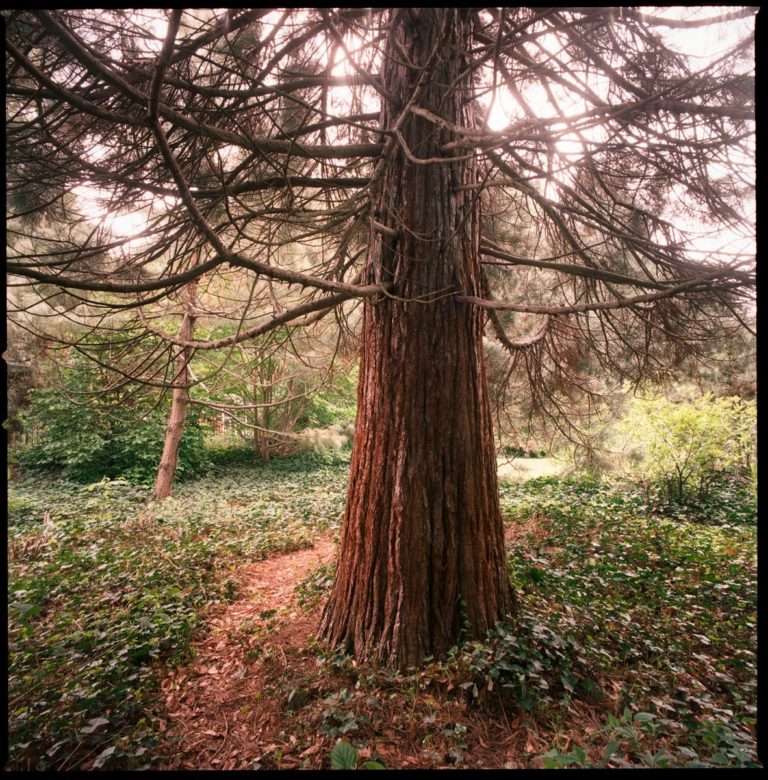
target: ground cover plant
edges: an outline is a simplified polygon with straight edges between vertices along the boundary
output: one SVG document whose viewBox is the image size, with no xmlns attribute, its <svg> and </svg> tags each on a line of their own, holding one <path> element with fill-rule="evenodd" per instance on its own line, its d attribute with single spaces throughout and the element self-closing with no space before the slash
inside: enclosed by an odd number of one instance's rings
<svg viewBox="0 0 768 780">
<path fill-rule="evenodd" d="M 352 749 L 336 754 L 336 760 L 362 766 L 370 756 L 391 766 L 536 767 L 758 767 L 754 730 L 756 711 L 756 598 L 754 493 L 733 509 L 731 522 L 654 513 L 637 488 L 593 480 L 548 478 L 502 484 L 510 571 L 519 591 L 517 618 L 496 627 L 484 641 L 466 642 L 452 650 L 446 662 L 433 662 L 413 674 L 389 675 L 359 666 L 341 653 L 322 658 L 340 677 L 315 679 L 315 689 L 326 692 L 304 717 L 303 727 L 308 734 L 313 723 L 336 740 L 345 740 Z M 329 567 L 321 565 L 298 585 L 299 602 L 312 604 L 328 583 Z M 297 684 L 289 678 L 279 684 L 284 691 Z M 393 733 L 403 744 L 392 750 Z M 302 690 L 314 687 L 304 678 Z"/>
<path fill-rule="evenodd" d="M 43 480 L 37 476 L 12 481 L 9 496 L 9 668 L 10 768 L 68 770 L 82 766 L 146 766 L 158 741 L 150 705 L 157 687 L 158 661 L 177 661 L 189 653 L 189 641 L 205 609 L 234 597 L 239 583 L 233 571 L 250 560 L 311 545 L 317 534 L 336 527 L 343 504 L 346 455 L 304 455 L 293 459 L 218 470 L 203 479 L 178 486 L 176 496 L 161 503 L 152 500 L 150 489 L 106 481 L 85 486 L 63 480 Z"/>
<path fill-rule="evenodd" d="M 248 754 L 229 759 L 218 712 L 191 734 L 173 730 L 173 719 L 158 701 L 158 687 L 168 670 L 196 662 L 190 639 L 205 636 L 212 615 L 238 597 L 244 565 L 302 548 L 335 533 L 343 506 L 349 452 L 239 465 L 218 458 L 217 473 L 180 486 L 175 497 L 159 505 L 144 490 L 121 483 L 81 484 L 21 479 L 10 486 L 10 768 L 187 767 L 178 760 L 187 739 L 199 768 L 463 767 L 630 766 L 755 766 L 755 548 L 754 495 L 743 494 L 728 518 L 721 508 L 704 523 L 691 514 L 667 515 L 648 504 L 639 489 L 589 479 L 549 477 L 501 484 L 510 573 L 518 588 L 518 614 L 481 641 L 459 643 L 444 661 L 430 660 L 422 669 L 401 673 L 360 663 L 296 632 L 297 611 L 315 621 L 334 576 L 333 559 L 305 571 L 294 583 L 292 598 L 259 607 L 253 619 L 207 649 L 222 669 L 230 653 L 248 646 L 244 679 L 227 681 L 234 692 L 256 679 L 259 689 L 234 696 L 227 718 L 265 715 Z M 197 689 L 203 709 L 208 689 Z"/>
<path fill-rule="evenodd" d="M 652 512 L 641 491 L 596 481 L 546 478 L 502 486 L 514 536 L 509 548 L 511 571 L 520 589 L 523 622 L 549 627 L 548 643 L 570 650 L 570 668 L 560 678 L 567 693 L 599 691 L 614 696 L 615 710 L 599 733 L 605 753 L 596 756 L 588 744 L 581 746 L 587 753 L 551 754 L 551 765 L 584 764 L 613 756 L 615 765 L 749 765 L 755 760 L 752 731 L 756 713 L 756 509 L 754 492 L 731 493 L 729 484 L 722 487 L 730 499 L 730 517 L 723 514 L 723 501 L 712 497 L 713 509 L 702 517 L 677 511 L 671 516 Z M 497 650 L 484 663 L 492 669 Z"/>
</svg>

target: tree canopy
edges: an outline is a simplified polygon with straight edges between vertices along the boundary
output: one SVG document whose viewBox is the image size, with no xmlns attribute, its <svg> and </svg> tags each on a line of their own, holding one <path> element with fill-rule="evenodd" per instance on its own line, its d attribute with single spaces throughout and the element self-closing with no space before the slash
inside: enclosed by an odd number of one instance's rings
<svg viewBox="0 0 768 780">
<path fill-rule="evenodd" d="M 174 354 L 232 346 L 280 327 L 287 334 L 332 312 L 343 320 L 360 300 L 398 296 L 386 274 L 363 269 L 371 241 L 397 242 L 399 215 L 377 207 L 385 172 L 396 155 L 417 167 L 475 158 L 479 176 L 471 186 L 482 210 L 481 251 L 484 290 L 479 295 L 457 287 L 433 292 L 478 306 L 488 314 L 488 332 L 506 349 L 508 375 L 533 388 L 533 406 L 554 415 L 573 389 L 591 392 L 584 366 L 589 360 L 628 379 L 656 371 L 733 327 L 748 312 L 754 283 L 753 215 L 754 97 L 752 9 L 677 9 L 654 13 L 632 8 L 522 8 L 473 10 L 467 123 L 457 126 L 419 104 L 442 55 L 436 45 L 407 102 L 391 94 L 381 77 L 390 12 L 386 9 L 72 10 L 5 11 L 7 80 L 8 264 L 13 292 L 10 316 L 25 327 L 46 330 L 32 314 L 55 314 L 98 329 L 120 328 L 131 335 L 131 349 L 148 346 L 128 373 L 161 384 L 173 373 Z M 227 336 L 186 340 L 152 322 L 168 311 L 180 312 L 181 290 L 192 280 L 216 295 L 218 316 L 232 320 Z M 681 51 L 670 33 L 700 34 L 725 31 L 711 56 Z M 430 159 L 405 139 L 402 126 L 412 117 L 423 119 L 439 153 Z M 378 120 L 384 106 L 393 120 L 384 128 Z M 446 14 L 442 36 L 453 23 Z"/>
</svg>

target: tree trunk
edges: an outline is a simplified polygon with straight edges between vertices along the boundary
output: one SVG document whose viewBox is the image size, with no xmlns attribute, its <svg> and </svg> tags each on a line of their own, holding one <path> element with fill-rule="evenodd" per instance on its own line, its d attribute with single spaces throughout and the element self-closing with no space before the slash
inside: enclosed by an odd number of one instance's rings
<svg viewBox="0 0 768 780">
<path fill-rule="evenodd" d="M 508 578 L 498 495 L 490 408 L 482 346 L 483 315 L 476 307 L 454 301 L 449 292 L 480 295 L 479 222 L 475 160 L 462 158 L 461 150 L 445 153 L 439 148 L 457 136 L 425 118 L 409 112 L 399 126 L 410 153 L 420 158 L 454 156 L 451 163 L 413 164 L 398 144 L 392 152 L 382 181 L 374 219 L 385 228 L 371 227 L 366 281 L 393 281 L 391 297 L 365 302 L 357 416 L 348 495 L 335 582 L 321 620 L 321 637 L 354 653 L 357 658 L 404 667 L 419 664 L 425 656 L 444 654 L 466 628 L 469 636 L 479 636 L 512 610 L 514 597 Z M 392 130 L 415 88 L 425 64 L 434 56 L 434 72 L 416 104 L 455 125 L 471 127 L 470 108 L 474 93 L 469 62 L 472 13 L 461 9 L 393 9 L 387 51 L 382 67 L 384 88 L 402 102 L 398 110 L 384 100 L 381 127 Z M 404 53 L 415 67 L 404 64 Z"/>
<path fill-rule="evenodd" d="M 183 433 L 189 397 L 188 383 L 189 379 L 188 365 L 192 355 L 191 349 L 181 349 L 175 361 L 175 377 L 171 408 L 167 425 L 163 451 L 158 469 L 154 493 L 156 498 L 166 498 L 172 494 L 173 479 L 178 459 L 178 452 Z M 178 335 L 178 339 L 191 340 L 194 334 L 195 316 L 196 281 L 188 284 L 185 291 L 186 298 L 183 302 L 184 312 Z"/>
</svg>

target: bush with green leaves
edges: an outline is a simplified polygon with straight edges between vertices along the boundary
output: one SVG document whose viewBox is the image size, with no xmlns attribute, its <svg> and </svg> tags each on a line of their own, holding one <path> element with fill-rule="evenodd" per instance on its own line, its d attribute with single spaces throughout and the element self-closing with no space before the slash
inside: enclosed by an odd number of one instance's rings
<svg viewBox="0 0 768 780">
<path fill-rule="evenodd" d="M 358 378 L 358 366 L 354 365 L 348 373 L 339 373 L 322 389 L 312 394 L 297 421 L 297 429 L 320 428 L 335 425 L 343 426 L 354 423 L 356 414 L 356 390 Z"/>
<path fill-rule="evenodd" d="M 677 503 L 706 500 L 727 481 L 748 484 L 753 476 L 755 413 L 754 403 L 735 397 L 715 397 L 710 393 L 696 400 L 676 403 L 661 397 L 634 399 L 629 412 L 618 429 L 629 458 L 629 475 L 646 489 L 646 494 Z"/>
<path fill-rule="evenodd" d="M 62 348 L 55 361 L 45 360 L 45 385 L 29 394 L 29 404 L 21 417 L 28 444 L 14 451 L 18 464 L 29 469 L 59 472 L 61 476 L 82 483 L 96 482 L 102 479 L 125 479 L 135 484 L 151 484 L 155 479 L 164 444 L 172 394 L 147 385 L 116 379 L 116 373 L 129 372 L 138 348 L 153 350 L 161 345 L 153 338 L 139 342 L 135 332 L 128 328 L 112 331 L 96 331 L 80 336 L 75 348 Z M 207 464 L 200 413 L 193 407 L 188 409 L 175 474 L 177 480 L 202 474 Z"/>
<path fill-rule="evenodd" d="M 149 410 L 142 416 L 139 409 L 122 411 L 104 403 L 78 402 L 58 390 L 48 389 L 33 392 L 31 405 L 24 415 L 25 426 L 37 431 L 36 441 L 18 454 L 20 464 L 29 468 L 59 471 L 66 477 L 82 483 L 121 478 L 136 484 L 150 484 L 155 478 L 163 449 L 167 420 L 167 403 Z M 180 446 L 175 478 L 182 479 L 202 473 L 207 465 L 203 431 L 196 414 L 188 414 Z"/>
<path fill-rule="evenodd" d="M 542 458 L 547 457 L 547 452 L 544 450 L 530 449 L 526 449 L 520 446 L 512 445 L 508 445 L 503 448 L 504 455 L 510 458 L 514 458 L 518 457 L 523 458 Z"/>
</svg>

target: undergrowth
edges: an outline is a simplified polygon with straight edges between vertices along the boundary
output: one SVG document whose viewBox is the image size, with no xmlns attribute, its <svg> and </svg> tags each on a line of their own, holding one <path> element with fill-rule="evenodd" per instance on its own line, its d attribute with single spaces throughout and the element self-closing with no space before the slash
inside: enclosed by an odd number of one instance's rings
<svg viewBox="0 0 768 780">
<path fill-rule="evenodd" d="M 544 478 L 501 485 L 502 502 L 508 534 L 509 570 L 517 590 L 519 611 L 482 640 L 464 642 L 442 660 L 429 659 L 423 668 L 406 673 L 371 668 L 315 643 L 299 650 L 307 663 L 278 668 L 263 695 L 285 702 L 286 721 L 262 767 L 315 766 L 312 756 L 288 758 L 325 745 L 324 766 L 332 766 L 331 749 L 342 740 L 346 764 L 381 763 L 386 766 L 493 766 L 484 754 L 489 727 L 506 740 L 520 733 L 524 742 L 492 755 L 498 766 L 595 767 L 755 767 L 756 587 L 753 497 L 735 494 L 705 518 L 651 504 L 639 492 L 592 480 Z M 162 666 L 189 657 L 189 641 L 207 607 L 236 596 L 235 568 L 273 553 L 308 546 L 317 533 L 338 528 L 343 507 L 349 453 L 332 453 L 243 465 L 219 462 L 207 478 L 178 486 L 176 496 L 162 504 L 151 500 L 148 491 L 115 481 L 85 487 L 61 481 L 21 480 L 10 485 L 10 764 L 10 769 L 135 768 L 155 766 L 161 733 L 151 705 Z M 295 591 L 300 607 L 317 610 L 332 584 L 333 566 L 325 565 L 308 572 Z"/>
<path fill-rule="evenodd" d="M 341 453 L 325 456 L 310 454 L 220 473 L 176 487 L 175 496 L 163 502 L 152 501 L 150 490 L 115 481 L 84 486 L 61 480 L 21 479 L 9 485 L 9 769 L 137 768 L 152 766 L 158 724 L 147 714 L 158 687 L 158 662 L 175 663 L 189 654 L 189 641 L 206 607 L 234 598 L 237 588 L 234 570 L 253 560 L 311 545 L 316 533 L 337 527 L 343 505 L 347 461 Z"/>
<path fill-rule="evenodd" d="M 703 524 L 675 507 L 669 517 L 650 509 L 639 493 L 598 481 L 543 479 L 503 486 L 503 502 L 511 529 L 519 529 L 509 547 L 509 565 L 521 605 L 515 648 L 521 647 L 519 631 L 528 636 L 540 625 L 538 650 L 526 656 L 526 680 L 535 692 L 536 674 L 531 674 L 531 659 L 555 650 L 561 657 L 560 689 L 567 697 L 603 691 L 639 733 L 652 727 L 654 739 L 663 746 L 663 765 L 641 751 L 623 745 L 610 753 L 611 765 L 744 766 L 755 760 L 752 732 L 756 714 L 756 530 L 753 495 L 742 494 L 742 503 L 731 502 L 730 522 Z M 588 759 L 578 754 L 562 765 L 588 765 Z M 489 670 L 497 671 L 497 648 L 485 663 Z M 631 720 L 639 710 L 649 713 L 640 723 Z M 551 700 L 550 691 L 539 691 L 538 702 Z"/>
<path fill-rule="evenodd" d="M 421 670 L 403 674 L 359 665 L 342 652 L 319 648 L 319 659 L 337 678 L 337 689 L 304 714 L 305 727 L 348 741 L 354 751 L 382 750 L 392 732 L 411 735 L 399 756 L 410 754 L 414 766 L 490 766 L 478 722 L 493 723 L 501 731 L 508 715 L 520 731 L 550 740 L 549 748 L 534 753 L 525 739 L 506 767 L 759 767 L 755 750 L 756 686 L 756 533 L 753 496 L 741 492 L 742 502 L 731 501 L 730 522 L 715 523 L 715 516 L 698 517 L 675 506 L 668 516 L 633 489 L 589 479 L 544 478 L 501 485 L 508 536 L 509 569 L 518 595 L 519 611 L 480 640 L 467 641 L 451 650 L 446 661 L 430 660 Z M 332 585 L 331 568 L 323 565 L 308 573 L 296 589 L 299 602 L 311 608 L 320 603 Z M 593 725 L 587 730 L 580 718 L 587 713 Z"/>
</svg>

